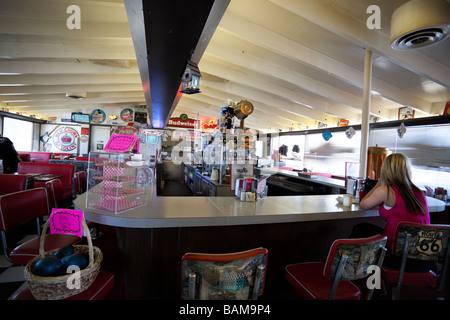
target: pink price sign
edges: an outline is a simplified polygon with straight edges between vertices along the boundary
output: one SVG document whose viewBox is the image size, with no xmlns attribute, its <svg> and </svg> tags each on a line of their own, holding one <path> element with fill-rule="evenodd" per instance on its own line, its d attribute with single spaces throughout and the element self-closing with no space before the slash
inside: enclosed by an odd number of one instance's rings
<svg viewBox="0 0 450 320">
<path fill-rule="evenodd" d="M 136 142 L 138 143 L 137 146 L 137 152 L 139 152 L 139 143 L 138 136 L 136 135 L 116 134 L 112 134 L 111 137 L 103 150 L 107 151 L 124 152 L 131 151 L 131 148 L 135 146 Z"/>
<path fill-rule="evenodd" d="M 82 226 L 83 218 L 83 211 L 77 210 L 65 209 L 53 208 L 50 217 L 49 216 L 50 233 L 58 233 L 67 234 L 67 233 L 75 235 L 81 238 L 83 234 L 83 224 Z"/>
</svg>

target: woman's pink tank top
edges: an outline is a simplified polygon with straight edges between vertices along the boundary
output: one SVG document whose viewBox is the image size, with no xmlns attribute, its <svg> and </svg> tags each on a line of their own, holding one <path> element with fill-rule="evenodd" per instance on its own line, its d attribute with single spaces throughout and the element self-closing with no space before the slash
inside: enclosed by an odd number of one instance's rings
<svg viewBox="0 0 450 320">
<path fill-rule="evenodd" d="M 391 209 L 387 209 L 383 206 L 380 207 L 379 212 L 380 217 L 386 221 L 386 226 L 385 226 L 383 234 L 388 237 L 387 244 L 388 247 L 392 248 L 393 241 L 395 234 L 396 229 L 398 222 L 403 221 L 413 222 L 417 223 L 426 224 L 430 224 L 430 220 L 428 208 L 425 195 L 422 192 L 414 190 L 413 192 L 424 205 L 426 209 L 426 214 L 421 216 L 420 211 L 416 214 L 408 212 L 404 201 L 400 193 L 396 187 L 392 185 L 391 187 L 394 191 L 395 195 L 395 204 Z"/>
</svg>

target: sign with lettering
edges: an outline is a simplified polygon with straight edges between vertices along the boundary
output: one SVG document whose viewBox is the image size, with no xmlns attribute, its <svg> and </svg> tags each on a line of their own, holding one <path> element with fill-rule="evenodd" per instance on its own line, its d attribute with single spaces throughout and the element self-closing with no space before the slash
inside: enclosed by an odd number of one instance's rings
<svg viewBox="0 0 450 320">
<path fill-rule="evenodd" d="M 138 140 L 138 136 L 136 135 L 114 134 L 112 134 L 109 140 L 104 148 L 104 150 L 108 151 L 121 152 L 128 152 L 132 150 Z M 137 147 L 138 151 L 139 153 L 139 147 Z"/>
<path fill-rule="evenodd" d="M 77 145 L 77 139 L 79 135 L 77 131 L 70 127 L 63 127 L 56 130 L 53 136 L 53 142 L 56 147 L 57 148 L 62 151 L 70 151 L 76 149 Z"/>
<path fill-rule="evenodd" d="M 190 128 L 192 129 L 197 128 L 198 125 L 198 121 L 196 120 L 192 120 L 190 119 L 183 121 L 178 118 L 170 118 L 167 124 L 167 126 L 175 127 Z"/>
<path fill-rule="evenodd" d="M 83 211 L 79 210 L 63 209 L 57 208 L 53 208 L 49 219 L 50 233 L 71 234 L 75 235 L 81 238 L 83 234 L 83 227 L 82 223 L 83 219 Z"/>
</svg>

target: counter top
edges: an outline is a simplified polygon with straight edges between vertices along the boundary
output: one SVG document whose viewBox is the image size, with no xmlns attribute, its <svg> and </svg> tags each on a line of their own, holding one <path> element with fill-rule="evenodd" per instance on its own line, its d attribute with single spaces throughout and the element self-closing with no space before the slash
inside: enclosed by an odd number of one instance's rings
<svg viewBox="0 0 450 320">
<path fill-rule="evenodd" d="M 84 211 L 86 220 L 113 226 L 139 228 L 191 227 L 196 226 L 214 226 L 275 223 L 285 223 L 302 221 L 325 220 L 377 216 L 379 210 L 360 210 L 358 204 L 351 207 L 343 207 L 336 199 L 336 195 L 314 196 L 281 196 L 271 197 L 253 202 L 242 202 L 235 197 L 151 197 L 146 205 L 115 214 L 94 209 L 86 208 L 86 193 L 75 199 L 75 209 Z"/>
<path fill-rule="evenodd" d="M 367 217 L 374 217 L 378 215 L 378 209 L 364 210 L 360 209 L 358 204 L 354 204 L 350 207 L 345 207 L 337 201 L 337 195 L 289 196 L 275 196 L 252 202 L 242 202 L 235 197 L 156 197 L 153 185 L 146 205 L 117 213 L 103 211 L 91 208 L 86 208 L 86 193 L 81 195 L 74 201 L 75 209 L 84 211 L 86 220 L 102 224 L 120 227 L 141 228 L 157 228 L 180 227 L 240 225 L 251 224 L 283 223 Z M 444 202 L 431 198 L 430 212 L 445 210 Z"/>
</svg>

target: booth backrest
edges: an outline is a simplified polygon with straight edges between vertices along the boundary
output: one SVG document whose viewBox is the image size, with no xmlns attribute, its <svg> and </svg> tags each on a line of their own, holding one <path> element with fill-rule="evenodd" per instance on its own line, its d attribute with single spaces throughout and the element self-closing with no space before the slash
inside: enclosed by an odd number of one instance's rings
<svg viewBox="0 0 450 320">
<path fill-rule="evenodd" d="M 65 176 L 59 178 L 61 181 L 63 190 L 64 198 L 71 196 L 73 193 L 73 184 L 75 168 L 75 165 L 71 164 L 42 163 L 25 162 L 21 162 L 18 166 L 18 173 L 30 173 L 53 174 L 60 174 Z"/>
<path fill-rule="evenodd" d="M 18 151 L 19 154 L 30 154 L 31 161 L 36 162 L 43 162 L 48 163 L 48 162 L 52 157 L 52 153 L 50 152 L 46 152 L 28 151 Z"/>
<path fill-rule="evenodd" d="M 74 155 L 71 153 L 53 153 L 52 156 L 53 159 L 59 159 L 63 160 L 64 159 L 68 159 L 72 156 Z"/>
<path fill-rule="evenodd" d="M 18 155 L 22 162 L 29 162 L 32 160 L 30 160 L 31 158 L 29 153 L 19 153 Z"/>
<path fill-rule="evenodd" d="M 45 188 L 34 188 L 36 189 L 31 189 L 0 196 L 0 231 L 9 231 L 26 222 L 32 220 L 37 217 L 42 217 L 49 214 L 47 193 Z"/>
<path fill-rule="evenodd" d="M 75 172 L 83 171 L 87 172 L 88 168 L 92 168 L 91 169 L 94 167 L 92 161 L 88 161 L 70 160 L 66 160 L 52 159 L 48 161 L 50 162 L 48 163 L 70 164 L 76 165 L 75 166 Z"/>
<path fill-rule="evenodd" d="M 27 175 L 21 174 L 0 174 L 0 195 L 2 195 L 19 191 L 22 191 L 27 189 L 28 181 L 28 179 L 33 179 L 33 178 Z"/>
</svg>

